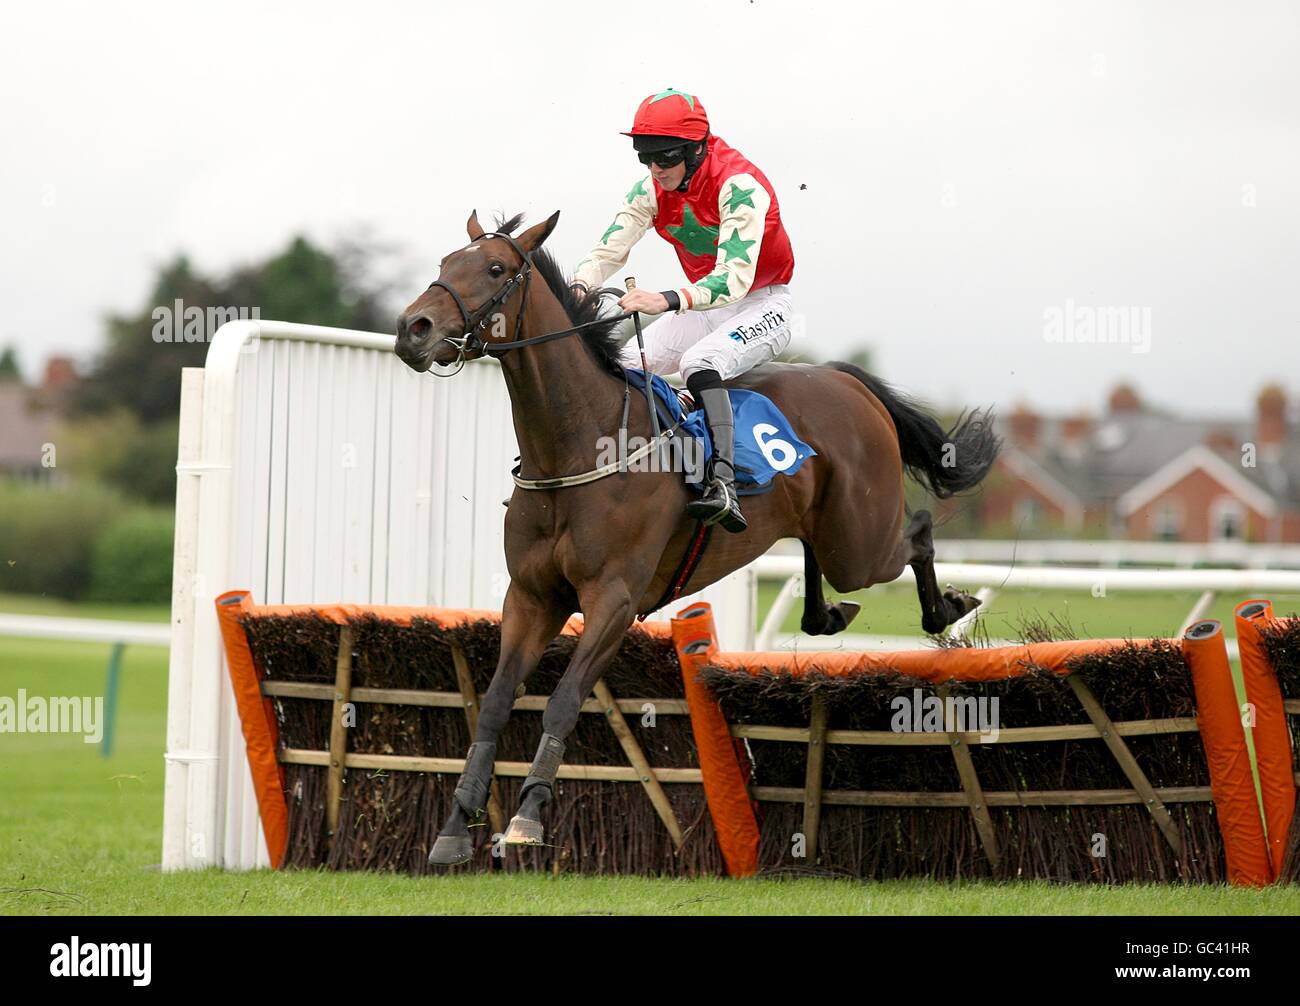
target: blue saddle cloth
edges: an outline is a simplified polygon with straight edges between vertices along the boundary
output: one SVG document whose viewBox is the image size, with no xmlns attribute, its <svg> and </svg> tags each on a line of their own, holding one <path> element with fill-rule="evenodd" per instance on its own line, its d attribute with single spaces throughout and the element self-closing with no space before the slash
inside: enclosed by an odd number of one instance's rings
<svg viewBox="0 0 1300 1006">
<path fill-rule="evenodd" d="M 769 490 L 777 474 L 794 475 L 808 457 L 815 456 L 817 452 L 796 435 L 787 419 L 771 400 L 758 392 L 742 389 L 728 389 L 735 423 L 735 460 L 737 491 L 746 496 Z M 713 457 L 713 447 L 703 408 L 686 413 L 674 389 L 660 375 L 651 375 L 651 387 L 660 403 L 661 426 L 668 419 L 668 425 L 682 424 L 678 435 L 694 438 L 702 443 L 705 463 Z M 630 385 L 643 392 L 646 376 L 640 369 L 626 368 Z M 703 471 L 686 471 L 686 481 L 690 486 L 703 490 Z"/>
</svg>

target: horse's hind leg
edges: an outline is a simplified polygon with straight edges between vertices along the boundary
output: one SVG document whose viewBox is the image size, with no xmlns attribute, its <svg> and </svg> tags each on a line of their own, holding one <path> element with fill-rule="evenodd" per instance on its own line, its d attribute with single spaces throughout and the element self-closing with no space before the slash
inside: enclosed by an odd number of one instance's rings
<svg viewBox="0 0 1300 1006">
<path fill-rule="evenodd" d="M 920 510 L 913 513 L 904 534 L 904 540 L 912 546 L 908 563 L 914 570 L 922 613 L 922 628 L 929 633 L 939 633 L 981 604 L 978 599 L 951 586 L 940 592 L 934 568 L 933 520 L 928 510 Z"/>
<path fill-rule="evenodd" d="M 467 756 L 464 770 L 454 792 L 453 809 L 443 825 L 429 856 L 432 865 L 454 865 L 468 861 L 473 855 L 473 842 L 468 828 L 482 826 L 495 760 L 496 742 L 508 719 L 518 686 L 535 668 L 548 643 L 558 634 L 567 616 L 563 611 L 534 600 L 512 584 L 504 601 L 501 631 L 501 648 L 499 662 L 481 706 L 475 735 Z"/>
<path fill-rule="evenodd" d="M 803 544 L 805 561 L 804 566 L 805 605 L 801 623 L 801 630 L 808 635 L 830 635 L 843 631 L 856 616 L 861 606 L 856 602 L 844 600 L 830 605 L 824 599 L 821 571 L 811 546 L 806 540 Z"/>
</svg>

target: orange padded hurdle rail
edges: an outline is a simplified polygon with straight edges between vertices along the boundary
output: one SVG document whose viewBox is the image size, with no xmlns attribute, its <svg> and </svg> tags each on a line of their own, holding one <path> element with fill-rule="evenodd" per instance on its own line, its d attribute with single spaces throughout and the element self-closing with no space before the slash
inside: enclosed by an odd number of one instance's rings
<svg viewBox="0 0 1300 1006">
<path fill-rule="evenodd" d="M 1229 883 L 1240 886 L 1265 886 L 1275 879 L 1266 843 L 1262 818 L 1221 624 L 1216 620 L 1203 620 L 1190 627 L 1183 637 L 1183 653 L 1192 672 L 1198 728 L 1205 750 L 1218 826 L 1223 840 Z"/>
<path fill-rule="evenodd" d="M 1271 602 L 1264 600 L 1248 600 L 1233 609 L 1242 676 L 1247 701 L 1253 709 L 1253 736 L 1272 872 L 1274 879 L 1282 873 L 1296 800 L 1292 746 L 1278 677 L 1263 649 L 1259 634 L 1260 626 L 1273 619 Z"/>
<path fill-rule="evenodd" d="M 842 676 L 896 672 L 935 684 L 954 680 L 973 682 L 996 681 L 1025 674 L 1032 667 L 1040 667 L 1058 673 L 1066 673 L 1066 663 L 1074 657 L 1105 652 L 1130 643 L 1143 644 L 1150 640 L 1103 639 L 1037 643 L 989 648 L 940 648 L 874 652 L 818 651 L 801 653 L 781 651 L 716 654 L 710 666 L 756 674 L 770 671 L 798 676 L 814 673 Z"/>
<path fill-rule="evenodd" d="M 707 803 L 728 874 L 732 876 L 750 876 L 757 872 L 760 830 L 748 792 L 748 769 L 719 704 L 710 691 L 696 680 L 702 667 L 717 665 L 722 656 L 718 653 L 715 627 L 709 603 L 698 603 L 681 610 L 670 625 L 681 668 Z"/>
</svg>

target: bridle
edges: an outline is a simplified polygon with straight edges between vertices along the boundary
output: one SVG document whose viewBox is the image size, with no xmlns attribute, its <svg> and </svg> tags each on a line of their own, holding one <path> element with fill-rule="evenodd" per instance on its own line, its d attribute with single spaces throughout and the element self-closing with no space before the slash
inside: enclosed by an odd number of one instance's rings
<svg viewBox="0 0 1300 1006">
<path fill-rule="evenodd" d="M 449 294 L 463 317 L 464 327 L 460 336 L 445 336 L 439 341 L 451 344 L 458 352 L 454 370 L 445 374 L 433 374 L 439 377 L 451 377 L 462 369 L 470 352 L 478 351 L 487 354 L 489 345 L 481 338 L 481 333 L 488 324 L 495 309 L 508 300 L 522 284 L 523 293 L 515 327 L 515 341 L 520 338 L 532 271 L 531 252 L 525 252 L 510 235 L 500 232 L 483 233 L 480 239 L 501 238 L 508 242 L 521 261 L 518 271 L 510 278 L 484 303 L 472 312 L 467 307 L 462 297 L 453 287 L 439 279 L 432 282 L 428 289 L 437 287 Z"/>
<path fill-rule="evenodd" d="M 525 252 L 510 234 L 495 231 L 483 233 L 477 240 L 500 238 L 508 242 L 521 261 L 519 268 L 486 302 L 471 312 L 456 289 L 440 280 L 433 281 L 428 288 L 439 287 L 451 296 L 465 323 L 461 336 L 445 336 L 439 341 L 451 344 L 458 352 L 455 369 L 443 374 L 427 371 L 437 377 L 450 377 L 460 372 L 467 361 L 467 354 L 476 351 L 488 356 L 501 356 L 508 352 L 571 335 L 593 326 L 604 325 L 631 317 L 634 312 L 623 312 L 561 330 L 525 339 L 520 339 L 533 267 L 532 252 Z M 627 469 L 629 464 L 649 455 L 673 437 L 681 426 L 680 422 L 648 442 L 645 446 L 618 461 L 581 474 L 543 479 L 523 479 L 518 464 L 512 471 L 513 480 L 520 488 L 537 490 L 561 488 L 589 483 Z M 508 300 L 522 284 L 523 291 L 515 325 L 514 340 L 502 343 L 488 343 L 481 335 L 495 309 Z M 625 443 L 630 402 L 630 386 L 624 369 L 624 393 L 620 426 L 620 443 Z M 590 291 L 589 296 L 618 295 L 619 291 L 610 287 Z M 646 389 L 648 406 L 655 409 L 647 375 Z"/>
<path fill-rule="evenodd" d="M 439 341 L 451 344 L 459 354 L 449 373 L 427 372 L 436 377 L 450 377 L 460 372 L 467 360 L 467 354 L 478 351 L 481 355 L 498 357 L 510 351 L 574 334 L 587 328 L 619 321 L 632 316 L 631 311 L 609 316 L 569 328 L 526 339 L 520 339 L 533 270 L 532 253 L 524 251 L 511 235 L 498 231 L 484 233 L 477 240 L 500 238 L 508 242 L 521 261 L 519 268 L 487 301 L 471 312 L 458 292 L 448 284 L 440 280 L 433 281 L 429 288 L 437 287 L 450 294 L 465 322 L 460 336 L 445 336 Z M 481 334 L 491 320 L 494 311 L 512 296 L 521 285 L 523 289 L 512 342 L 490 343 L 483 339 Z M 594 290 L 591 295 L 618 294 L 617 289 Z"/>
</svg>

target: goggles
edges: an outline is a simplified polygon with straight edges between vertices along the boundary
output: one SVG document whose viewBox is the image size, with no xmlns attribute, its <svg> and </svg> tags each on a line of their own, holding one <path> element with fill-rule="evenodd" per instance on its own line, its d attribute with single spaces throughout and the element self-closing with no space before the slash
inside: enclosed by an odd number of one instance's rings
<svg viewBox="0 0 1300 1006">
<path fill-rule="evenodd" d="M 686 156 L 686 147 L 680 145 L 664 150 L 638 153 L 638 159 L 641 164 L 648 166 L 652 163 L 662 168 L 671 168 L 684 161 Z"/>
</svg>

